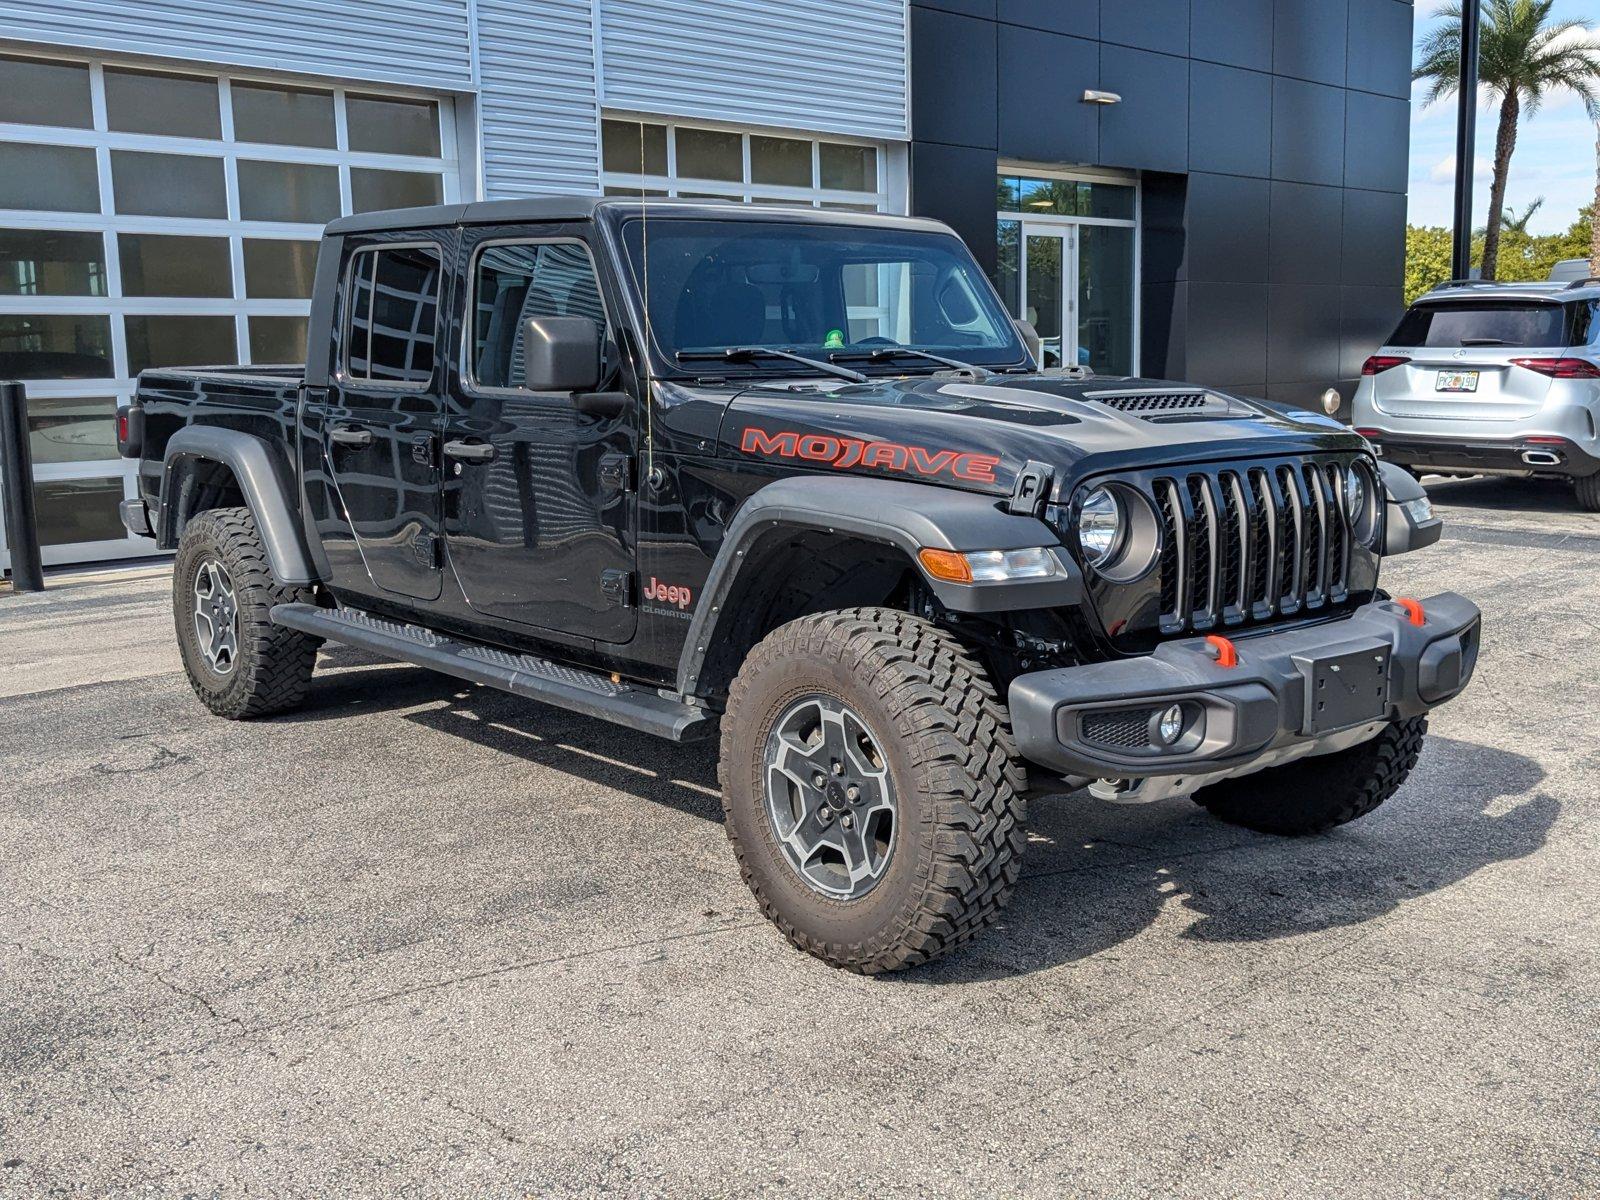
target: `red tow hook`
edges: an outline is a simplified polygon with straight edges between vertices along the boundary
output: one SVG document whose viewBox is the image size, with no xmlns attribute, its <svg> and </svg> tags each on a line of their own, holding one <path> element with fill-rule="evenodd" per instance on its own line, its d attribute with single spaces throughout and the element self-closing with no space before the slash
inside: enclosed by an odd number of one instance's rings
<svg viewBox="0 0 1600 1200">
<path fill-rule="evenodd" d="M 1234 643 L 1228 638 L 1218 635 L 1208 635 L 1205 640 L 1219 666 L 1226 669 L 1231 669 L 1236 667 L 1238 663 L 1238 655 Z"/>
<path fill-rule="evenodd" d="M 1404 610 L 1411 624 L 1419 627 L 1425 624 L 1425 613 L 1422 605 L 1418 600 L 1407 598 L 1396 598 L 1395 603 Z"/>
</svg>

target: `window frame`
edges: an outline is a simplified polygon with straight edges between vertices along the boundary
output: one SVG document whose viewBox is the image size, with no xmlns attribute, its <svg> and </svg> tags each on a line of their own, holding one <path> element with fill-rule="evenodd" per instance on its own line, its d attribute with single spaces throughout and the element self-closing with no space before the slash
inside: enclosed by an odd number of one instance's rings
<svg viewBox="0 0 1600 1200">
<path fill-rule="evenodd" d="M 606 341 L 614 327 L 614 317 L 603 286 L 593 249 L 585 239 L 572 235 L 553 235 L 545 237 L 506 236 L 485 239 L 474 246 L 468 261 L 465 318 L 462 323 L 460 374 L 463 390 L 471 394 L 484 397 L 509 396 L 525 397 L 551 395 L 520 387 L 497 387 L 480 383 L 475 372 L 476 325 L 478 308 L 478 268 L 482 253 L 498 245 L 535 246 L 566 244 L 579 246 L 585 253 L 606 320 L 600 332 L 600 345 L 603 352 Z"/>
<path fill-rule="evenodd" d="M 341 350 L 334 377 L 341 386 L 363 391 L 424 392 L 438 390 L 440 365 L 449 355 L 439 353 L 443 329 L 446 259 L 443 244 L 438 241 L 419 239 L 409 241 L 375 242 L 355 247 L 350 251 L 341 285 Z M 355 313 L 354 292 L 356 264 L 363 255 L 408 249 L 425 249 L 434 251 L 440 264 L 435 289 L 434 366 L 427 380 L 418 381 L 391 380 L 353 375 L 349 369 L 354 333 L 353 325 Z M 375 261 L 369 313 L 368 362 L 370 371 L 370 316 L 377 292 L 377 278 Z"/>
</svg>

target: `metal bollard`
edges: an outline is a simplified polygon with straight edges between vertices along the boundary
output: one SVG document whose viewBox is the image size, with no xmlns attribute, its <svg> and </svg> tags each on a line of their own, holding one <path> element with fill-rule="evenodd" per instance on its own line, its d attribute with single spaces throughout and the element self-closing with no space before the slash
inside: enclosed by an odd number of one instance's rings
<svg viewBox="0 0 1600 1200">
<path fill-rule="evenodd" d="M 21 383 L 0 383 L 0 482 L 3 486 L 4 525 L 13 587 L 18 592 L 42 591 L 44 586 L 33 491 L 33 477 L 25 391 Z"/>
</svg>

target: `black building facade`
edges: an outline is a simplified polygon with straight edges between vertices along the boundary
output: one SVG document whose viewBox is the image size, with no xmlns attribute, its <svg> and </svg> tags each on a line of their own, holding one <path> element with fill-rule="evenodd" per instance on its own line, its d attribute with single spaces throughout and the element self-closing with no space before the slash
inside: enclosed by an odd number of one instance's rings
<svg viewBox="0 0 1600 1200">
<path fill-rule="evenodd" d="M 912 0 L 911 211 L 949 221 L 978 252 L 1019 315 L 1035 320 L 1054 359 L 1186 380 L 1309 407 L 1333 384 L 1349 399 L 1363 359 L 1390 332 L 1402 306 L 1413 6 L 1404 0 Z"/>
</svg>

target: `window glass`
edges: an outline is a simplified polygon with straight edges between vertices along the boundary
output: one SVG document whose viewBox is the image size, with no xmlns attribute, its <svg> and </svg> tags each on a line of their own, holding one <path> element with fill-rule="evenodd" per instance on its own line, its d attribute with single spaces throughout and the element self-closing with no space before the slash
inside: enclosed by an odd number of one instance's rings
<svg viewBox="0 0 1600 1200">
<path fill-rule="evenodd" d="M 663 176 L 668 172 L 666 127 L 662 125 L 610 119 L 602 121 L 602 148 L 604 169 L 609 172 Z"/>
<path fill-rule="evenodd" d="M 438 109 L 434 102 L 370 96 L 347 95 L 346 101 L 349 147 L 355 151 L 437 157 L 440 153 Z"/>
<path fill-rule="evenodd" d="M 0 209 L 40 209 L 54 211 L 99 212 L 100 204 L 95 150 L 85 147 L 68 147 L 0 142 Z"/>
<path fill-rule="evenodd" d="M 669 193 L 665 190 L 622 187 L 607 185 L 603 191 L 606 196 L 630 197 L 636 199 L 642 199 L 654 197 L 667 197 Z"/>
<path fill-rule="evenodd" d="M 334 166 L 241 160 L 238 165 L 240 216 L 245 220 L 322 224 L 340 215 L 338 168 Z"/>
<path fill-rule="evenodd" d="M 1387 345 L 1403 348 L 1458 348 L 1465 347 L 1502 348 L 1565 348 L 1568 344 L 1569 313 L 1561 304 L 1506 301 L 1457 302 L 1415 306 L 1407 312 Z"/>
<path fill-rule="evenodd" d="M 129 315 L 124 318 L 128 357 L 128 374 L 133 377 L 146 368 L 176 366 L 227 365 L 238 362 L 234 320 L 232 316 Z"/>
<path fill-rule="evenodd" d="M 246 295 L 253 299 L 274 298 L 311 298 L 318 244 L 312 241 L 246 238 L 243 242 L 244 273 Z"/>
<path fill-rule="evenodd" d="M 63 379 L 112 378 L 113 373 L 109 318 L 104 316 L 61 314 L 0 314 L 0 379 Z"/>
<path fill-rule="evenodd" d="M 752 135 L 750 140 L 751 182 L 783 186 L 808 187 L 813 185 L 812 157 L 812 142 L 805 140 Z"/>
<path fill-rule="evenodd" d="M 107 68 L 104 73 L 108 127 L 113 131 L 220 139 L 219 90 L 215 79 L 193 76 L 122 70 Z"/>
<path fill-rule="evenodd" d="M 362 251 L 353 258 L 349 319 L 350 337 L 346 372 L 351 378 L 391 383 L 424 384 L 431 380 L 434 368 L 440 264 L 439 251 L 428 246 Z"/>
<path fill-rule="evenodd" d="M 107 290 L 102 235 L 96 232 L 0 229 L 0 295 L 21 296 L 106 296 Z"/>
<path fill-rule="evenodd" d="M 46 546 L 127 539 L 128 534 L 120 519 L 119 506 L 124 497 L 123 481 L 119 477 L 83 480 L 35 482 L 34 493 L 39 541 Z"/>
<path fill-rule="evenodd" d="M 226 218 L 227 210 L 222 161 L 216 158 L 114 150 L 110 153 L 116 211 L 122 214 L 202 218 Z"/>
<path fill-rule="evenodd" d="M 740 134 L 716 130 L 686 127 L 676 129 L 676 167 L 679 177 L 686 178 L 740 182 L 743 178 L 742 141 Z"/>
<path fill-rule="evenodd" d="M 0 57 L 0 123 L 34 124 L 87 129 L 93 126 L 88 66 L 84 64 L 51 62 L 37 59 Z"/>
<path fill-rule="evenodd" d="M 999 203 L 1002 211 L 1132 220 L 1135 216 L 1135 189 L 1129 186 L 1076 180 L 1001 177 L 999 181 Z"/>
<path fill-rule="evenodd" d="M 827 189 L 863 192 L 876 192 L 878 188 L 877 179 L 877 152 L 875 148 L 823 142 L 819 146 L 820 186 Z"/>
<path fill-rule="evenodd" d="M 1009 312 L 1013 315 L 1020 313 L 1020 223 L 1014 220 L 1001 220 L 997 222 L 998 250 L 994 282 Z"/>
<path fill-rule="evenodd" d="M 123 294 L 130 296 L 190 297 L 232 297 L 232 286 L 229 244 L 227 238 L 142 234 L 119 234 L 118 239 Z"/>
<path fill-rule="evenodd" d="M 605 326 L 605 316 L 591 259 L 584 246 L 574 243 L 491 245 L 480 253 L 475 270 L 473 324 L 473 377 L 485 387 L 515 387 L 523 375 L 523 324 L 530 318 L 548 316 L 581 316 L 593 320 L 599 329 Z"/>
<path fill-rule="evenodd" d="M 353 168 L 351 172 L 352 210 L 357 213 L 385 209 L 434 205 L 442 202 L 442 179 L 438 174 L 371 169 Z"/>
<path fill-rule="evenodd" d="M 115 430 L 116 399 L 109 397 L 73 398 L 51 397 L 30 397 L 27 404 L 32 458 L 35 465 L 107 460 L 118 458 Z"/>
<path fill-rule="evenodd" d="M 254 364 L 304 364 L 306 360 L 307 318 L 303 316 L 251 316 L 248 321 L 250 353 L 250 361 Z"/>
<path fill-rule="evenodd" d="M 334 96 L 328 92 L 236 82 L 230 88 L 234 121 L 234 136 L 236 141 L 328 148 L 336 147 Z"/>
</svg>

